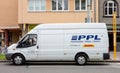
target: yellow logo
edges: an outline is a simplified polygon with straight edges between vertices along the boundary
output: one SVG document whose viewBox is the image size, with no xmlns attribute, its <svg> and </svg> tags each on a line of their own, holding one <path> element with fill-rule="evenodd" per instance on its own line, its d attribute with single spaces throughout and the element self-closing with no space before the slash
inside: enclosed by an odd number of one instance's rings
<svg viewBox="0 0 120 73">
<path fill-rule="evenodd" d="M 95 47 L 95 45 L 93 44 L 84 44 L 83 47 Z"/>
</svg>

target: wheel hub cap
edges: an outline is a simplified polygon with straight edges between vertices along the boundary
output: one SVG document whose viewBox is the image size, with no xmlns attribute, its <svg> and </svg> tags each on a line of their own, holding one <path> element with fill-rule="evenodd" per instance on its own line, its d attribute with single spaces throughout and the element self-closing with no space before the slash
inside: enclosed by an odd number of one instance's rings
<svg viewBox="0 0 120 73">
<path fill-rule="evenodd" d="M 23 59 L 19 56 L 16 56 L 14 60 L 16 64 L 21 64 L 22 60 Z"/>
</svg>

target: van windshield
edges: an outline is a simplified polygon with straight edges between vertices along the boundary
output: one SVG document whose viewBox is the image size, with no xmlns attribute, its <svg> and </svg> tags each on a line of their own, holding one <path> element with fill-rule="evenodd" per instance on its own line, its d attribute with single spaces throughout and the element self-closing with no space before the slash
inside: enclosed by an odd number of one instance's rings
<svg viewBox="0 0 120 73">
<path fill-rule="evenodd" d="M 37 35 L 35 34 L 29 34 L 27 35 L 22 39 L 18 45 L 18 47 L 22 47 L 20 48 L 24 47 L 28 47 L 35 46 L 37 43 Z"/>
</svg>

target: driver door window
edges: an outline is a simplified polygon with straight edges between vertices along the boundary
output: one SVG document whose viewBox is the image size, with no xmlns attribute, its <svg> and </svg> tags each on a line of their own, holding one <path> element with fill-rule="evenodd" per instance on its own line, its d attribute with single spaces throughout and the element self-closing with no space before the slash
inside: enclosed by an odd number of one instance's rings
<svg viewBox="0 0 120 73">
<path fill-rule="evenodd" d="M 24 38 L 23 39 L 18 46 L 20 47 L 24 47 L 22 48 L 27 47 L 35 46 L 37 43 L 37 35 L 35 34 L 30 34 L 28 35 Z"/>
</svg>

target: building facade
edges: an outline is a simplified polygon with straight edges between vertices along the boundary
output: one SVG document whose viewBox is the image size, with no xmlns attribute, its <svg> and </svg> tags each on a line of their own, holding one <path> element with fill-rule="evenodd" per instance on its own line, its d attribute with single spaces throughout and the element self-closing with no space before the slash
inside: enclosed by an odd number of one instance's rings
<svg viewBox="0 0 120 73">
<path fill-rule="evenodd" d="M 19 1 L 18 4 L 18 22 L 22 28 L 26 28 L 26 29 L 23 29 L 23 36 L 25 32 L 25 30 L 28 32 L 31 27 L 32 26 L 36 24 L 49 23 L 85 23 L 86 21 L 88 10 L 87 5 L 87 1 L 89 0 L 17 0 Z M 98 0 L 91 0 L 91 18 L 92 22 L 98 22 Z"/>
<path fill-rule="evenodd" d="M 120 51 L 120 47 L 119 49 L 120 45 L 120 0 L 99 0 L 99 9 L 98 7 L 99 11 L 99 22 L 103 22 L 107 24 L 109 36 L 109 40 L 110 44 L 109 42 L 110 46 L 110 50 L 113 50 L 113 42 L 112 44 L 113 40 L 113 33 L 112 29 L 113 23 L 113 13 L 116 12 L 117 24 L 117 51 Z"/>
<path fill-rule="evenodd" d="M 87 17 L 87 0 L 19 0 L 19 5 L 18 20 L 19 23 L 38 24 L 41 23 L 55 23 L 62 22 L 60 23 L 70 22 L 68 23 L 73 22 L 85 22 L 85 18 Z M 97 5 L 97 0 L 92 0 L 92 9 L 91 13 L 92 19 L 93 22 L 98 21 L 97 12 L 98 14 Z M 94 13 L 95 12 L 97 13 Z M 94 18 L 95 17 L 97 18 Z"/>
<path fill-rule="evenodd" d="M 19 28 L 18 21 L 18 0 L 2 0 L 0 3 L 0 46 L 4 46 L 2 47 L 6 46 L 4 45 L 8 46 L 12 44 L 17 42 L 19 40 L 19 36 L 21 33 L 20 26 Z"/>
<path fill-rule="evenodd" d="M 1 39 L 5 44 L 3 45 L 8 45 L 8 46 L 13 43 L 18 41 L 19 38 L 36 26 L 36 25 L 44 23 L 84 23 L 87 21 L 88 7 L 87 5 L 88 1 L 86 0 L 5 0 L 2 2 L 4 3 L 0 2 L 0 8 L 3 9 L 1 13 L 0 11 L 0 16 L 3 16 L 1 17 L 0 18 L 0 31 L 2 35 L 1 34 L 2 39 Z M 91 0 L 91 18 L 92 22 L 98 22 L 98 0 Z"/>
</svg>

